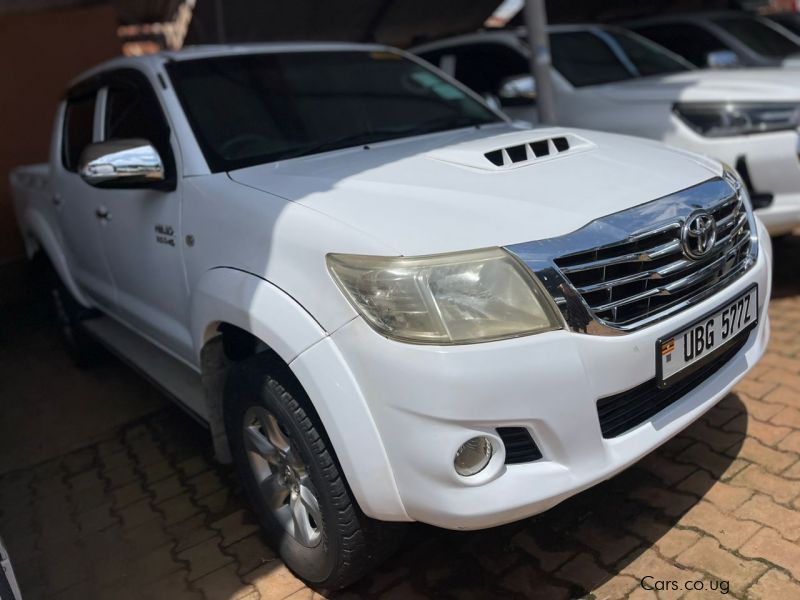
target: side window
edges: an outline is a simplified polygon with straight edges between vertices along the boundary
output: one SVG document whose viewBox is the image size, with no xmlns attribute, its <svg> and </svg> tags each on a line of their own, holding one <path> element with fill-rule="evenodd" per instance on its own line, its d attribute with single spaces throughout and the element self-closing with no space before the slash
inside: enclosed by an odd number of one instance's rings
<svg viewBox="0 0 800 600">
<path fill-rule="evenodd" d="M 706 66 L 708 53 L 730 49 L 716 36 L 704 28 L 691 24 L 671 23 L 669 24 L 646 26 L 634 29 L 636 32 L 663 46 L 688 60 L 696 66 L 701 67 Z"/>
<path fill-rule="evenodd" d="M 62 161 L 65 168 L 70 171 L 77 171 L 79 158 L 85 147 L 93 142 L 93 130 L 96 93 L 92 93 L 68 99 L 64 118 L 62 140 Z"/>
<path fill-rule="evenodd" d="M 530 70 L 528 60 L 516 50 L 504 44 L 496 43 L 479 43 L 452 49 L 452 54 L 456 55 L 456 64 L 455 77 L 479 94 L 484 95 L 488 94 L 497 97 L 504 81 L 511 77 L 528 74 Z"/>
<path fill-rule="evenodd" d="M 149 141 L 158 151 L 165 165 L 168 178 L 174 173 L 174 165 L 170 143 L 170 130 L 154 92 L 148 81 L 143 76 L 116 77 L 109 82 L 106 102 L 104 136 L 104 140 L 139 138 Z"/>
</svg>

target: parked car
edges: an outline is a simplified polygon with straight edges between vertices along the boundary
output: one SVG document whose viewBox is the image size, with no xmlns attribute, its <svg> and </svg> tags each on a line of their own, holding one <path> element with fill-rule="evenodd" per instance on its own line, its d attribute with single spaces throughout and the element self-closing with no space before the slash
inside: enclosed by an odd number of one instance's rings
<svg viewBox="0 0 800 600">
<path fill-rule="evenodd" d="M 758 67 L 800 67 L 800 38 L 787 28 L 773 20 L 743 12 L 731 11 L 713 11 L 682 14 L 666 14 L 621 24 L 683 57 L 698 67 L 730 67 L 735 66 Z"/>
<path fill-rule="evenodd" d="M 777 69 L 698 71 L 680 57 L 631 32 L 613 27 L 585 25 L 551 27 L 550 38 L 557 117 L 560 124 L 646 137 L 709 156 L 734 166 L 744 179 L 758 213 L 773 235 L 787 234 L 800 224 L 800 163 L 798 159 L 800 115 L 800 79 Z M 530 75 L 529 50 L 524 30 L 500 30 L 461 36 L 412 49 L 499 106 L 512 117 L 537 122 L 535 83 Z"/>
<path fill-rule="evenodd" d="M 329 589 L 347 585 L 391 551 L 403 522 L 418 521 L 452 529 L 482 529 L 537 514 L 622 470 L 682 430 L 724 397 L 760 358 L 768 341 L 771 245 L 739 178 L 720 163 L 645 140 L 563 128 L 529 129 L 512 125 L 470 91 L 406 53 L 377 45 L 287 44 L 244 47 L 214 47 L 109 61 L 77 79 L 57 112 L 49 166 L 22 167 L 12 174 L 16 209 L 29 256 L 46 255 L 55 272 L 52 294 L 65 336 L 79 357 L 98 339 L 150 377 L 209 428 L 219 459 L 233 458 L 257 517 L 287 565 L 309 583 Z"/>
</svg>

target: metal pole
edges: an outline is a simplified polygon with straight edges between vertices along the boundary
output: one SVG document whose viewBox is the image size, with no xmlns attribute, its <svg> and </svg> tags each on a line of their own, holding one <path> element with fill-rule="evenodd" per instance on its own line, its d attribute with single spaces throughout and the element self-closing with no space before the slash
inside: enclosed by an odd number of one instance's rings
<svg viewBox="0 0 800 600">
<path fill-rule="evenodd" d="M 525 0 L 524 14 L 529 44 L 531 51 L 530 61 L 531 71 L 536 81 L 537 91 L 537 106 L 539 119 L 542 124 L 556 124 L 555 101 L 550 69 L 551 65 L 551 60 L 549 42 L 547 31 L 547 20 L 545 0 Z"/>
</svg>

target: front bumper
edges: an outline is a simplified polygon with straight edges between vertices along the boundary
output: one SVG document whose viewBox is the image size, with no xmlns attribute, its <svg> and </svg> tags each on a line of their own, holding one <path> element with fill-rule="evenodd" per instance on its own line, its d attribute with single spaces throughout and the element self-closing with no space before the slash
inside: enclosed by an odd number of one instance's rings
<svg viewBox="0 0 800 600">
<path fill-rule="evenodd" d="M 762 244 L 756 264 L 727 288 L 689 309 L 645 329 L 614 338 L 559 331 L 499 342 L 447 347 L 403 344 L 383 338 L 357 318 L 332 334 L 330 339 L 365 401 L 386 454 L 404 512 L 395 516 L 400 520 L 412 519 L 451 529 L 476 529 L 498 525 L 542 512 L 574 494 L 616 474 L 674 436 L 718 402 L 763 355 L 769 336 L 767 305 L 769 300 L 771 251 L 763 226 L 759 227 Z M 691 392 L 649 420 L 615 439 L 602 438 L 596 406 L 597 400 L 629 389 L 655 377 L 655 341 L 686 326 L 755 284 L 759 287 L 759 322 L 738 354 Z M 488 467 L 474 477 L 464 478 L 455 473 L 452 460 L 459 445 L 475 435 L 487 435 L 495 441 L 495 453 Z M 504 450 L 495 428 L 507 426 L 527 427 L 544 455 L 542 459 L 527 464 L 504 465 Z M 368 496 L 369 491 L 354 489 L 357 497 Z M 380 518 L 393 518 L 383 509 Z"/>
</svg>

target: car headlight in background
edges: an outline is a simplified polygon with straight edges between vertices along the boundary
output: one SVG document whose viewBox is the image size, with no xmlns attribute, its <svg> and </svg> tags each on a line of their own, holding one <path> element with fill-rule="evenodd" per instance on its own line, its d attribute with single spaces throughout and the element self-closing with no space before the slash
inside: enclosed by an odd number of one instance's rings
<svg viewBox="0 0 800 600">
<path fill-rule="evenodd" d="M 561 320 L 554 305 L 533 274 L 501 248 L 417 257 L 389 257 L 337 254 L 328 254 L 327 262 L 334 279 L 356 309 L 375 330 L 388 337 L 407 342 L 438 344 L 461 344 L 515 337 L 561 328 Z"/>
<path fill-rule="evenodd" d="M 748 104 L 742 103 L 718 103 L 713 104 L 699 103 L 680 103 L 675 105 L 674 111 L 686 124 L 697 132 L 708 137 L 722 137 L 796 129 L 800 124 L 800 105 L 777 103 Z"/>
</svg>

